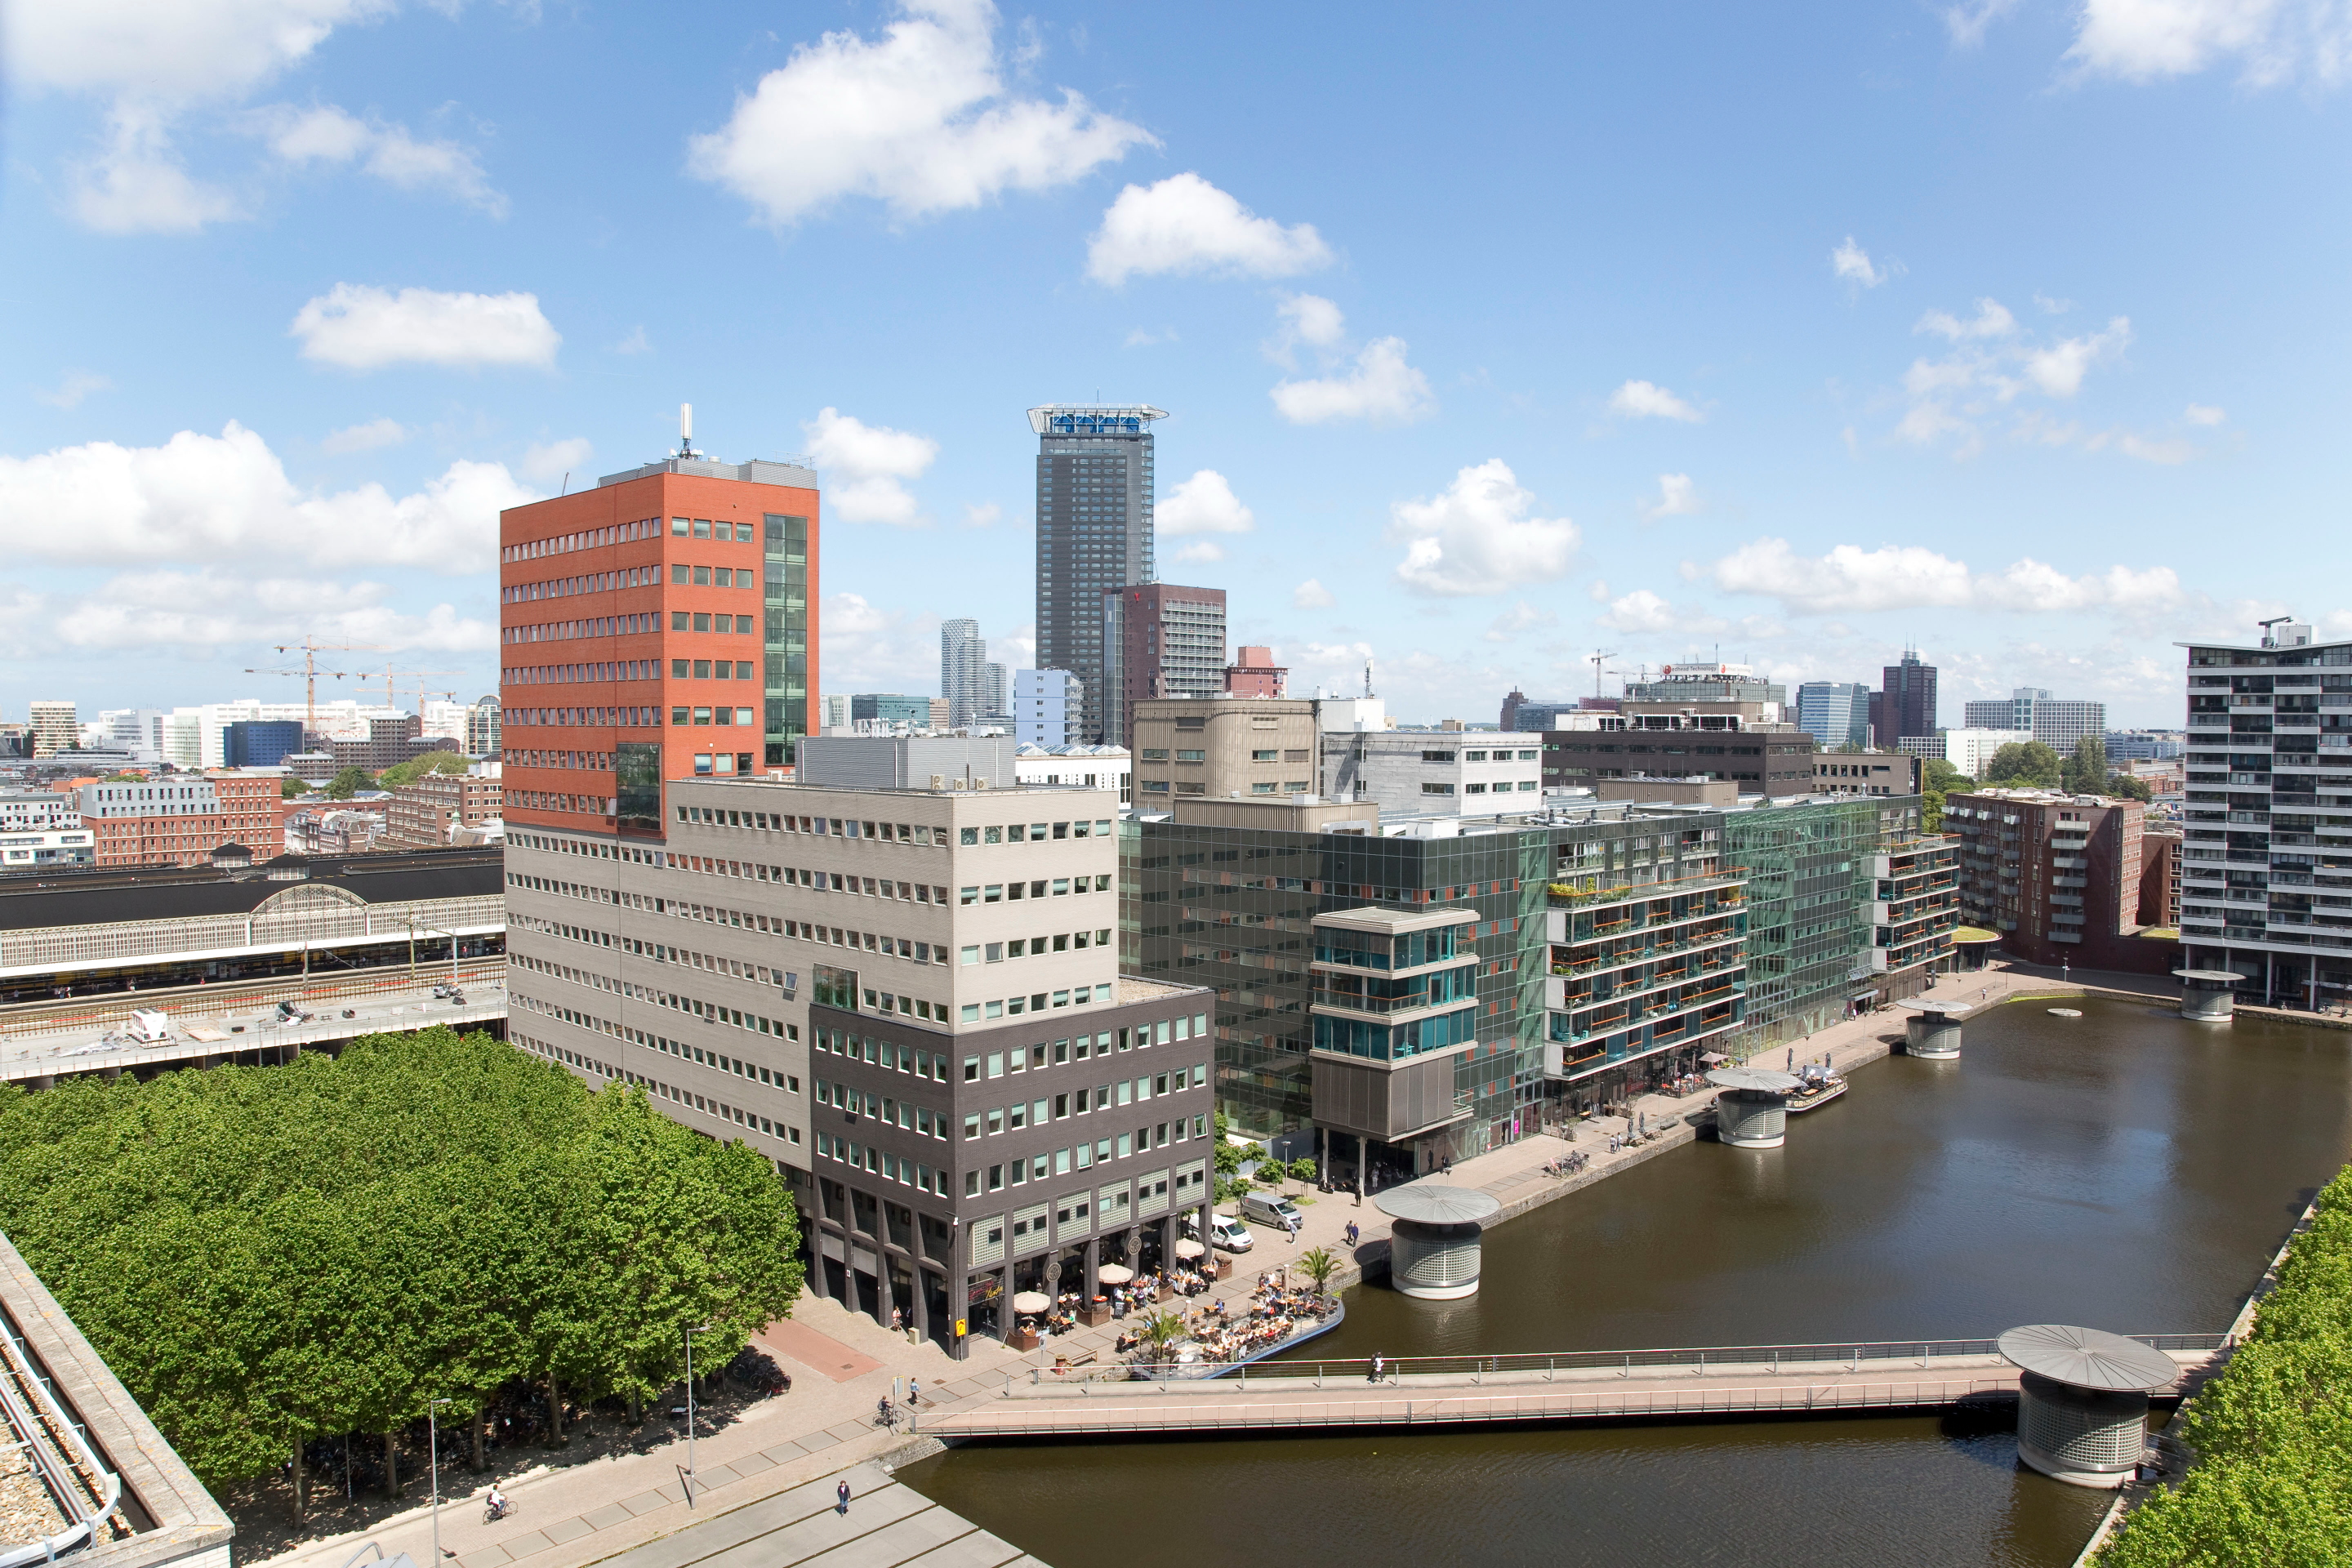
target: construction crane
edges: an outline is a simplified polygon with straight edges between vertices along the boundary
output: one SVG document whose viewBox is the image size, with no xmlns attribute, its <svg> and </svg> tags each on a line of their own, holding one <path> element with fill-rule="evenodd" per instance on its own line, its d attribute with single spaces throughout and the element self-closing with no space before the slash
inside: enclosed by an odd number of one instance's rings
<svg viewBox="0 0 2352 1568">
<path fill-rule="evenodd" d="M 389 659 L 384 673 L 385 707 L 397 710 L 398 705 L 394 681 L 401 677 L 416 679 L 421 684 L 423 680 L 433 677 L 461 675 L 469 672 L 451 669 L 436 670 L 408 670 L 397 669 Z M 418 712 L 421 718 L 422 696 L 421 690 Z"/>
<path fill-rule="evenodd" d="M 1612 651 L 1599 651 L 1589 657 L 1589 661 L 1593 665 L 1595 672 L 1595 687 L 1594 695 L 1597 700 L 1601 696 L 1601 682 L 1604 660 L 1616 655 Z"/>
<path fill-rule="evenodd" d="M 304 743 L 306 747 L 311 743 L 310 737 L 316 730 L 316 680 L 321 674 L 339 679 L 348 678 L 352 673 L 320 669 L 316 664 L 316 653 L 329 650 L 355 651 L 376 651 L 378 645 L 339 645 L 317 643 L 314 637 L 307 637 L 299 645 L 273 645 L 273 651 L 303 654 L 301 668 L 247 668 L 245 672 L 286 676 L 301 675 L 306 680 L 306 710 Z"/>
</svg>

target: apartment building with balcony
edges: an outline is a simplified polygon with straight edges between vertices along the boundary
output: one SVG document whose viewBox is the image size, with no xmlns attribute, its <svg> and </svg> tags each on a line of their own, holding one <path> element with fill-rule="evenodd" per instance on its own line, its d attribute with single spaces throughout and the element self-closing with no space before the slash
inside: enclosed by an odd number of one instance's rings
<svg viewBox="0 0 2352 1568">
<path fill-rule="evenodd" d="M 1212 995 L 1177 980 L 1148 981 L 1119 972 L 1116 792 L 1096 789 L 858 787 L 740 777 L 672 780 L 661 841 L 514 826 L 507 840 L 513 1040 L 590 1080 L 639 1084 L 658 1110 L 710 1136 L 744 1142 L 778 1164 L 803 1211 L 813 1289 L 887 1323 L 894 1314 L 956 1354 L 970 1336 L 1010 1330 L 1009 1296 L 1053 1281 L 1092 1296 L 1101 1263 L 1150 1268 L 1171 1258 L 1181 1228 L 1204 1226 L 1212 1191 Z"/>
<path fill-rule="evenodd" d="M 1475 910 L 1455 907 L 1402 910 L 1367 906 L 1319 914 L 1312 921 L 1309 1068 L 1317 1127 L 1354 1136 L 1360 1165 L 1370 1143 L 1403 1147 L 1474 1116 L 1475 1096 L 1456 1087 L 1456 1060 L 1477 1048 L 1480 1030 Z"/>
<path fill-rule="evenodd" d="M 1696 1069 L 1702 1051 L 1717 1051 L 1745 1019 L 1747 913 L 1743 871 L 1718 866 L 1719 856 L 1684 857 L 1685 876 L 1646 883 L 1604 886 L 1595 875 L 1549 887 L 1545 934 L 1549 949 L 1543 1070 L 1549 1080 L 1571 1087 L 1622 1062 L 1669 1051 L 1678 1070 Z M 1580 1103 L 1590 1098 L 1570 1088 L 1567 1097 Z"/>
<path fill-rule="evenodd" d="M 2292 622 L 2266 626 L 2259 643 L 2186 645 L 2188 710 L 2179 931 L 2187 966 L 2238 972 L 2246 998 L 2314 1008 L 2352 997 L 2352 641 L 2315 641 L 2311 626 Z"/>
<path fill-rule="evenodd" d="M 2138 802 L 2031 788 L 1979 790 L 1948 795 L 1944 824 L 1958 840 L 1958 870 L 1960 915 L 1970 924 L 2000 932 L 2004 950 L 2030 963 L 2162 973 L 2180 965 L 2179 946 L 2164 936 L 2142 936 L 2140 882 L 2146 858 L 2142 841 L 2144 809 Z"/>
<path fill-rule="evenodd" d="M 1916 994 L 1951 966 L 1951 937 L 1959 919 L 1958 841 L 1949 837 L 1936 835 L 1893 841 L 1870 858 L 1866 871 L 1873 883 L 1870 916 L 1874 935 L 1870 959 L 1872 973 L 1885 981 L 1890 999 Z"/>
</svg>

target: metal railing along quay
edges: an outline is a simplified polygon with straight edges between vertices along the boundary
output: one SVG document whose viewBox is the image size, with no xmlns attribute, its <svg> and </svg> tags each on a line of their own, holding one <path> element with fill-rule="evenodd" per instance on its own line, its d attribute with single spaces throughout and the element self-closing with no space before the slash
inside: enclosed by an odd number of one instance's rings
<svg viewBox="0 0 2352 1568">
<path fill-rule="evenodd" d="M 1381 1381 L 1391 1384 L 1407 1378 L 1480 1378 L 1614 1373 L 1621 1376 L 1682 1368 L 1702 1377 L 1710 1371 L 1775 1373 L 1841 1365 L 1852 1373 L 1900 1363 L 1930 1369 L 1937 1361 L 1999 1358 L 1998 1343 L 1993 1338 L 1681 1348 L 1396 1358 L 1381 1358 Z M 1338 1383 L 1370 1379 L 1372 1359 L 1258 1361 L 1238 1369 L 1236 1381 L 1249 1384 L 1296 1379 Z M 1159 1363 L 1127 1363 L 1076 1368 L 1059 1375 L 1033 1367 L 1028 1382 L 1040 1387 L 1132 1381 L 1160 1370 Z M 2183 1355 L 2217 1351 L 2230 1343 L 2227 1332 L 2126 1335 L 2157 1350 Z"/>
</svg>

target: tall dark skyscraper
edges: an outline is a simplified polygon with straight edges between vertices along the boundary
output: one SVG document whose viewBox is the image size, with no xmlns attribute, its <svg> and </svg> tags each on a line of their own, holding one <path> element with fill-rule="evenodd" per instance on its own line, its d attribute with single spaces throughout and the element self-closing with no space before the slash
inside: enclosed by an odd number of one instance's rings
<svg viewBox="0 0 2352 1568">
<path fill-rule="evenodd" d="M 1168 415 L 1153 406 L 1046 405 L 1029 410 L 1029 421 L 1040 438 L 1036 481 L 1036 668 L 1069 670 L 1079 678 L 1084 692 L 1079 731 L 1088 742 L 1100 742 L 1106 727 L 1103 631 L 1103 591 L 1155 581 L 1153 437 L 1149 426 Z"/>
<path fill-rule="evenodd" d="M 1878 745 L 1891 746 L 1908 737 L 1932 737 L 1938 729 L 1937 668 L 1922 663 L 1916 651 L 1906 649 L 1899 665 L 1883 667 L 1883 688 L 1874 702 L 1874 722 L 1879 726 Z"/>
</svg>

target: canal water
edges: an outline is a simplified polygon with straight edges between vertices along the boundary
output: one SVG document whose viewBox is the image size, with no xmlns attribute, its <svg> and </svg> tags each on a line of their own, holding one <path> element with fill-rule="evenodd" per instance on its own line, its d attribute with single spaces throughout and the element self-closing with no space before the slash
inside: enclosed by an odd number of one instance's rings
<svg viewBox="0 0 2352 1568">
<path fill-rule="evenodd" d="M 1309 1358 L 1990 1336 L 2022 1322 L 2064 1321 L 2132 1333 L 2222 1330 L 2316 1188 L 2352 1157 L 2352 1034 L 2242 1018 L 2228 1026 L 2192 1026 L 2153 1005 L 2088 1000 L 2075 1020 L 2021 1002 L 1969 1021 L 1959 1061 L 1888 1059 L 1858 1071 L 1844 1099 L 1795 1120 L 1780 1151 L 1734 1151 L 1708 1141 L 1681 1148 L 1488 1232 L 1481 1292 L 1463 1303 L 1413 1302 L 1377 1284 L 1352 1290 L 1344 1325 L 1300 1353 Z M 1158 1568 L 1247 1550 L 1293 1561 L 1602 1564 L 2067 1564 L 2107 1500 L 2019 1469 L 2013 1431 L 1998 1416 L 1501 1429 L 1336 1437 L 965 1447 L 901 1471 L 898 1478 L 1058 1568 Z"/>
</svg>

